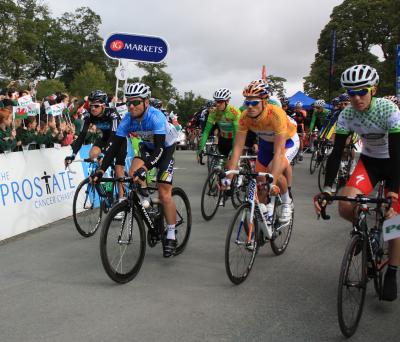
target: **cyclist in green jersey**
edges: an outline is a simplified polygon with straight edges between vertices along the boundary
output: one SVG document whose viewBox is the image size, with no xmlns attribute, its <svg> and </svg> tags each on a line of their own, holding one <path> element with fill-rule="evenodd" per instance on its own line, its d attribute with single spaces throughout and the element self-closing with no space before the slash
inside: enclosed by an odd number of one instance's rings
<svg viewBox="0 0 400 342">
<path fill-rule="evenodd" d="M 330 112 L 328 109 L 324 108 L 326 104 L 324 100 L 322 99 L 318 99 L 314 104 L 314 109 L 311 120 L 308 133 L 308 137 L 312 137 L 312 133 L 314 129 L 314 127 L 318 127 L 318 129 L 321 129 L 324 125 L 327 116 Z M 314 147 L 314 139 L 310 141 L 311 151 L 313 151 Z"/>
<path fill-rule="evenodd" d="M 229 104 L 229 101 L 231 97 L 231 91 L 226 88 L 216 90 L 213 96 L 215 103 L 215 107 L 210 110 L 204 131 L 201 140 L 198 152 L 200 155 L 204 148 L 211 130 L 214 124 L 217 124 L 219 128 L 218 147 L 220 154 L 228 156 L 233 146 L 235 136 L 238 129 L 238 125 L 240 116 L 240 110 Z"/>
</svg>

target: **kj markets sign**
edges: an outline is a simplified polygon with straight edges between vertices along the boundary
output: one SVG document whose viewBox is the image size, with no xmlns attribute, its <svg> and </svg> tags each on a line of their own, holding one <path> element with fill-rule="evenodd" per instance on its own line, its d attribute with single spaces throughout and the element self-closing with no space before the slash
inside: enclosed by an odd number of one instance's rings
<svg viewBox="0 0 400 342">
<path fill-rule="evenodd" d="M 125 59 L 143 62 L 158 63 L 162 62 L 168 54 L 168 44 L 164 39 L 157 37 L 123 33 L 113 33 L 104 42 L 103 48 L 107 56 L 113 59 Z"/>
</svg>

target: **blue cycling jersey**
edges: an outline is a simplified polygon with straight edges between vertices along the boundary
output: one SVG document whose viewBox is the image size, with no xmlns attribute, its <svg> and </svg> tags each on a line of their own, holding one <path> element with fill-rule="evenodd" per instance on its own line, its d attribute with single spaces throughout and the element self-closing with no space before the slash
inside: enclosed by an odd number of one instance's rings
<svg viewBox="0 0 400 342">
<path fill-rule="evenodd" d="M 122 137 L 128 137 L 132 133 L 136 133 L 138 136 L 149 149 L 154 149 L 154 135 L 165 135 L 165 147 L 172 146 L 175 142 L 178 134 L 173 126 L 169 124 L 164 114 L 159 110 L 149 105 L 144 115 L 142 120 L 135 119 L 128 112 L 124 117 L 117 128 L 116 135 Z"/>
</svg>

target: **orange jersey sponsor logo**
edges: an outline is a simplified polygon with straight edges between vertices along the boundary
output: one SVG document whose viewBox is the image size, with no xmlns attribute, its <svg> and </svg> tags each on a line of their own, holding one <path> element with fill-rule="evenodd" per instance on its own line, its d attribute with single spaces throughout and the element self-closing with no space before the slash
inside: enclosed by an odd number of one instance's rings
<svg viewBox="0 0 400 342">
<path fill-rule="evenodd" d="M 239 132 L 246 132 L 250 130 L 256 133 L 261 140 L 273 142 L 276 135 L 281 135 L 288 139 L 295 135 L 296 131 L 296 126 L 289 119 L 285 112 L 280 108 L 273 105 L 267 104 L 263 112 L 255 119 L 253 119 L 247 115 L 247 111 L 244 111 L 239 121 Z"/>
</svg>

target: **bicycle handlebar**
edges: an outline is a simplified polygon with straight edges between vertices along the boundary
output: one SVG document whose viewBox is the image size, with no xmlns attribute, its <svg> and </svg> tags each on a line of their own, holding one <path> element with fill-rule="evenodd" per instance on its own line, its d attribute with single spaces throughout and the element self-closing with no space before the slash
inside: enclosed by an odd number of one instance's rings
<svg viewBox="0 0 400 342">
<path fill-rule="evenodd" d="M 232 175 L 230 174 L 237 175 L 241 175 L 248 176 L 254 178 L 258 177 L 259 176 L 263 176 L 267 178 L 267 182 L 270 183 L 272 183 L 273 179 L 273 175 L 269 173 L 263 172 L 251 172 L 244 170 L 229 170 L 225 171 L 221 171 L 219 176 L 220 176 L 221 179 L 226 177 L 228 175 Z"/>
</svg>

